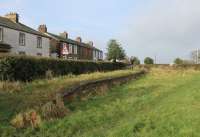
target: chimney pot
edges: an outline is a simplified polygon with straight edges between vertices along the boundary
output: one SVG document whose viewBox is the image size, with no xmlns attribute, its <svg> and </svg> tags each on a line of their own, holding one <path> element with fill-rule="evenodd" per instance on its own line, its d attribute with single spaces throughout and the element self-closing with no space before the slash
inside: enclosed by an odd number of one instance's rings
<svg viewBox="0 0 200 137">
<path fill-rule="evenodd" d="M 62 34 L 61 32 L 60 35 L 62 38 L 68 39 L 68 34 L 65 30 Z"/>
<path fill-rule="evenodd" d="M 15 13 L 17 12 L 12 12 L 10 13 L 5 15 L 5 17 L 16 23 L 20 22 L 19 21 L 19 14 Z"/>
<path fill-rule="evenodd" d="M 93 47 L 94 44 L 93 41 L 89 41 L 88 44 Z"/>
<path fill-rule="evenodd" d="M 42 25 L 41 24 L 38 28 L 38 31 L 42 33 L 47 33 L 47 28 L 45 24 Z"/>
<path fill-rule="evenodd" d="M 82 43 L 82 38 L 81 37 L 77 37 L 76 40 L 77 42 Z"/>
</svg>

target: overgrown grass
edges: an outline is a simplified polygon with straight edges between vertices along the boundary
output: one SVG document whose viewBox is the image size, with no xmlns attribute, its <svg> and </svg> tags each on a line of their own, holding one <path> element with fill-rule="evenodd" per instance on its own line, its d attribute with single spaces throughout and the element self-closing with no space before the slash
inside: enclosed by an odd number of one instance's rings
<svg viewBox="0 0 200 137">
<path fill-rule="evenodd" d="M 71 115 L 63 119 L 54 121 L 49 123 L 44 123 L 42 127 L 38 130 L 29 129 L 24 131 L 17 132 L 15 129 L 9 128 L 4 130 L 4 134 L 14 134 L 20 137 L 34 136 L 53 137 L 64 137 L 62 136 L 71 137 L 196 137 L 200 136 L 199 127 L 200 129 L 200 108 L 199 104 L 200 92 L 200 72 L 192 70 L 169 70 L 153 69 L 148 75 L 138 80 L 125 85 L 116 87 L 111 90 L 104 96 L 95 96 L 85 101 L 79 102 L 74 102 L 71 106 L 74 110 Z"/>
<path fill-rule="evenodd" d="M 117 71 L 102 73 L 104 72 L 99 72 L 88 74 L 84 74 L 77 76 L 71 75 L 54 78 L 50 80 L 46 79 L 47 80 L 37 80 L 30 83 L 12 82 L 5 81 L 0 82 L 0 124 L 4 125 L 8 125 L 12 117 L 18 113 L 22 111 L 26 111 L 26 110 L 31 108 L 39 107 L 49 101 L 51 101 L 57 92 L 64 88 L 66 88 L 76 84 L 84 81 L 95 80 L 110 77 L 115 77 L 127 75 L 131 74 L 136 72 L 138 70 L 119 70 L 121 71 Z"/>
<path fill-rule="evenodd" d="M 188 70 L 171 70 L 153 69 L 150 73 L 137 81 L 133 81 L 125 85 L 115 87 L 108 92 L 103 96 L 97 96 L 91 97 L 87 100 L 79 102 L 79 101 L 70 104 L 70 107 L 73 107 L 73 111 L 70 116 L 68 116 L 63 119 L 45 123 L 44 122 L 41 128 L 36 130 L 32 129 L 22 130 L 19 131 L 10 127 L 11 128 L 0 128 L 0 132 L 5 131 L 1 136 L 12 136 L 14 133 L 16 137 L 34 137 L 38 136 L 47 137 L 196 137 L 200 136 L 199 127 L 200 129 L 200 107 L 199 103 L 200 93 L 200 71 Z"/>
</svg>

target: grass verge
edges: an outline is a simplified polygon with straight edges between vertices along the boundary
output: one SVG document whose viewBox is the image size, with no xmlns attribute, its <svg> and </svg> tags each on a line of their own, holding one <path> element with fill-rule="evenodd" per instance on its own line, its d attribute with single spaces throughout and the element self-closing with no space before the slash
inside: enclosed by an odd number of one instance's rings
<svg viewBox="0 0 200 137">
<path fill-rule="evenodd" d="M 22 111 L 26 111 L 28 109 L 42 106 L 44 104 L 52 99 L 58 91 L 62 90 L 61 89 L 69 87 L 81 82 L 85 81 L 96 80 L 109 77 L 117 77 L 132 74 L 138 71 L 136 70 L 120 70 L 118 71 L 108 72 L 102 73 L 104 72 L 99 72 L 88 74 L 84 74 L 77 76 L 71 75 L 54 78 L 50 80 L 37 80 L 30 83 L 12 82 L 0 82 L 0 123 L 3 125 L 8 125 L 12 117 L 18 113 Z"/>
<path fill-rule="evenodd" d="M 150 73 L 137 81 L 133 81 L 125 85 L 115 87 L 108 92 L 103 96 L 95 96 L 81 102 L 77 101 L 70 105 L 75 108 L 74 109 L 71 115 L 62 119 L 46 123 L 38 130 L 29 129 L 24 131 L 18 132 L 10 128 L 9 131 L 17 136 L 24 137 L 33 137 L 37 136 L 50 137 L 60 137 L 64 136 L 75 137 L 196 137 L 200 136 L 199 127 L 200 129 L 200 111 L 199 107 L 200 89 L 200 71 L 188 70 L 152 69 Z"/>
</svg>

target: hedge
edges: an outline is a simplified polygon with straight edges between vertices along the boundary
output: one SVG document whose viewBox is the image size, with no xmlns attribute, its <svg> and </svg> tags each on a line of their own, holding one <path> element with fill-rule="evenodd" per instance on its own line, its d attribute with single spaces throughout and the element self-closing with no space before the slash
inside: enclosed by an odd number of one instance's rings
<svg viewBox="0 0 200 137">
<path fill-rule="evenodd" d="M 70 74 L 74 74 L 78 75 L 79 74 L 92 72 L 99 71 L 108 71 L 121 69 L 127 66 L 123 63 L 100 62 L 86 61 L 74 61 L 58 59 L 44 58 L 40 58 L 24 56 L 3 56 L 5 57 L 0 57 L 0 76 L 1 80 L 6 80 L 17 81 L 15 80 L 24 81 L 32 81 L 32 80 L 45 77 L 47 71 L 51 71 L 54 76 L 58 76 Z"/>
</svg>

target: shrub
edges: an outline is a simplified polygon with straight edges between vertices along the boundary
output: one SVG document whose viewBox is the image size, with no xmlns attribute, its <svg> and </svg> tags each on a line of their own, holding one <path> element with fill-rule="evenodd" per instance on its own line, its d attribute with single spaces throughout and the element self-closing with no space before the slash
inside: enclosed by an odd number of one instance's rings
<svg viewBox="0 0 200 137">
<path fill-rule="evenodd" d="M 182 59 L 178 58 L 177 57 L 174 61 L 174 64 L 179 65 L 184 64 L 184 61 Z"/>
<path fill-rule="evenodd" d="M 74 61 L 58 59 L 44 58 L 25 57 L 23 56 L 3 56 L 5 57 L 0 57 L 0 78 L 3 80 L 11 80 L 30 81 L 39 78 L 45 78 L 47 75 L 48 70 L 51 70 L 51 75 L 58 76 L 70 74 L 75 74 L 75 75 L 79 74 L 92 72 L 99 71 L 105 71 L 116 70 L 121 69 L 125 67 L 124 63 L 101 62 L 83 61 Z"/>
<path fill-rule="evenodd" d="M 134 65 L 140 65 L 140 60 L 136 57 L 131 57 L 130 60 L 131 64 Z"/>
<path fill-rule="evenodd" d="M 35 128 L 39 127 L 39 126 L 41 123 L 41 119 L 38 113 L 34 110 L 28 110 L 28 111 L 21 113 L 17 114 L 11 121 L 11 125 L 15 127 L 16 128 L 26 128 L 31 127 Z"/>
<path fill-rule="evenodd" d="M 152 58 L 148 57 L 147 56 L 144 60 L 144 64 L 154 64 L 154 60 Z"/>
</svg>

